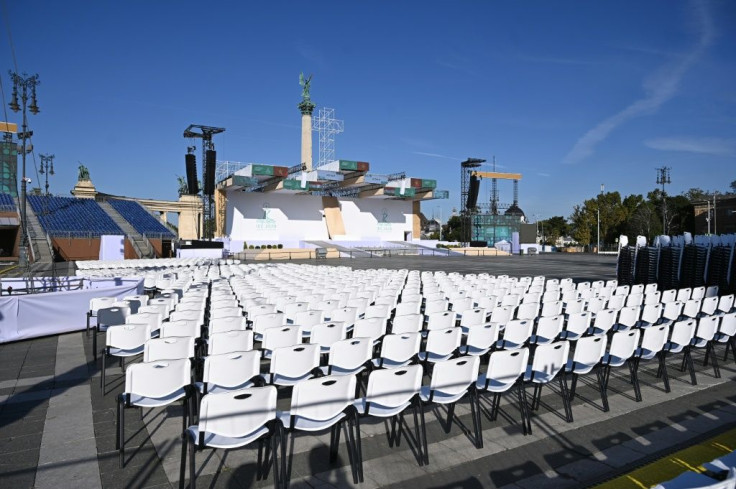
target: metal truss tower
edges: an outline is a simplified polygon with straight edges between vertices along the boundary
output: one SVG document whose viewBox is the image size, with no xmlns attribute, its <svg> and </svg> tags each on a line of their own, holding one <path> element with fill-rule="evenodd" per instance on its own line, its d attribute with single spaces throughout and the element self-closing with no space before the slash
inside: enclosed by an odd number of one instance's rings
<svg viewBox="0 0 736 489">
<path fill-rule="evenodd" d="M 323 107 L 319 109 L 318 115 L 313 121 L 313 129 L 317 130 L 319 135 L 319 151 L 318 168 L 335 159 L 335 135 L 344 132 L 344 121 L 335 119 L 335 109 Z"/>
<path fill-rule="evenodd" d="M 208 171 L 206 157 L 208 151 L 215 151 L 215 146 L 212 140 L 212 136 L 224 132 L 226 128 L 215 127 L 202 125 L 190 124 L 183 133 L 183 137 L 191 139 L 198 138 L 202 139 L 202 177 L 203 185 L 202 194 L 204 215 L 203 220 L 204 229 L 198 231 L 198 238 L 202 238 L 212 240 L 214 236 L 215 224 L 214 199 L 214 193 L 210 194 L 206 192 L 208 178 L 215 182 L 216 163 Z"/>
</svg>

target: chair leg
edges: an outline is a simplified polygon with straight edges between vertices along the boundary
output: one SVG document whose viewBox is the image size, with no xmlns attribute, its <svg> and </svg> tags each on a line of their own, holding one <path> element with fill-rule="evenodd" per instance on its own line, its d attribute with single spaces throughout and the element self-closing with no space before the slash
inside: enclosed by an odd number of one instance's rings
<svg viewBox="0 0 736 489">
<path fill-rule="evenodd" d="M 521 401 L 524 408 L 526 420 L 526 433 L 532 435 L 531 416 L 531 412 L 529 406 L 526 390 L 524 383 L 522 382 L 520 386 L 522 396 L 523 400 Z"/>
<path fill-rule="evenodd" d="M 659 371 L 664 382 L 665 392 L 669 393 L 671 391 L 666 363 L 666 351 L 662 351 L 658 354 L 659 360 Z"/>
<path fill-rule="evenodd" d="M 569 424 L 573 421 L 573 417 L 570 400 L 568 387 L 566 377 L 563 373 L 559 375 L 559 380 L 562 397 L 563 401 L 563 405 L 565 410 L 566 420 Z"/>
<path fill-rule="evenodd" d="M 712 360 L 714 373 L 716 378 L 720 378 L 721 377 L 720 370 L 716 353 L 715 352 L 715 346 L 712 341 L 708 343 L 708 348 L 710 348 L 712 355 Z"/>
<path fill-rule="evenodd" d="M 96 364 L 98 358 L 97 343 L 98 328 L 94 327 L 92 331 L 93 341 L 93 358 Z"/>
<path fill-rule="evenodd" d="M 340 429 L 339 425 L 334 425 L 331 427 L 330 450 L 330 457 L 329 459 L 330 463 L 334 463 L 337 458 L 338 449 L 340 438 Z"/>
<path fill-rule="evenodd" d="M 124 427 L 125 415 L 124 411 L 125 407 L 125 404 L 121 402 L 120 412 L 119 433 L 120 440 L 119 449 L 119 466 L 121 469 L 124 468 L 125 458 L 125 431 Z"/>
<path fill-rule="evenodd" d="M 89 337 L 89 333 L 90 325 L 91 314 L 89 310 L 86 315 L 86 336 Z"/>
<path fill-rule="evenodd" d="M 346 442 L 353 481 L 356 485 L 359 481 L 359 476 L 357 466 L 357 455 L 355 447 L 354 439 L 353 426 L 352 420 L 348 417 L 345 421 L 346 425 Z M 341 422 L 338 426 L 342 427 L 343 425 Z"/>
<path fill-rule="evenodd" d="M 418 403 L 415 402 L 413 408 L 413 416 L 414 420 L 415 434 L 416 444 L 419 462 L 420 467 L 424 465 L 424 457 L 422 451 L 422 442 L 420 429 L 418 417 Z"/>
<path fill-rule="evenodd" d="M 424 411 L 424 407 L 418 400 L 419 406 L 418 406 L 422 432 L 422 449 L 424 460 L 424 465 L 429 465 L 428 444 L 426 431 L 426 427 Z"/>
<path fill-rule="evenodd" d="M 578 378 L 578 374 L 577 373 L 573 373 L 569 391 L 570 393 L 570 399 L 574 401 Z M 564 375 L 564 372 L 561 372 L 561 375 Z"/>
<path fill-rule="evenodd" d="M 600 391 L 603 408 L 604 412 L 609 412 L 609 407 L 606 388 L 605 382 L 603 378 L 605 374 L 601 371 L 601 367 L 596 367 L 596 374 L 599 386 L 599 391 Z"/>
<path fill-rule="evenodd" d="M 395 443 L 396 435 L 396 428 L 397 416 L 392 416 L 390 419 L 389 443 L 389 447 L 393 447 Z"/>
<path fill-rule="evenodd" d="M 279 458 L 278 452 L 280 440 L 276 429 L 275 427 L 271 434 L 270 439 L 271 444 L 272 460 L 271 462 L 273 471 L 274 485 L 274 489 L 279 489 L 280 485 L 280 477 Z"/>
<path fill-rule="evenodd" d="M 189 487 L 192 489 L 196 489 L 196 472 L 195 461 L 196 453 L 195 455 L 196 449 L 195 442 L 190 439 L 188 445 L 189 449 L 190 481 Z"/>
<path fill-rule="evenodd" d="M 542 384 L 535 384 L 534 388 L 533 395 L 531 410 L 533 411 L 538 410 L 541 399 L 541 396 Z"/>
<path fill-rule="evenodd" d="M 496 421 L 498 412 L 501 398 L 500 393 L 494 393 L 492 402 L 491 413 L 491 421 Z"/>
<path fill-rule="evenodd" d="M 363 467 L 362 446 L 361 442 L 360 429 L 360 419 L 358 413 L 354 409 L 353 413 L 354 425 L 355 432 L 354 439 L 354 446 L 357 458 L 357 469 L 359 477 L 358 482 L 364 482 Z"/>
<path fill-rule="evenodd" d="M 121 408 L 123 400 L 122 401 L 123 394 L 119 394 L 117 401 L 116 422 L 116 443 L 115 448 L 116 450 L 120 448 L 120 440 L 121 436 L 120 430 L 121 412 Z"/>
<path fill-rule="evenodd" d="M 103 397 L 105 394 L 105 380 L 106 366 L 106 362 L 107 352 L 103 350 L 102 355 L 102 363 L 101 376 L 100 387 L 102 391 Z"/>
<path fill-rule="evenodd" d="M 265 464 L 264 449 L 264 442 L 263 438 L 259 438 L 258 441 L 257 457 L 256 472 L 256 480 L 260 481 L 263 477 L 263 465 Z"/>
<path fill-rule="evenodd" d="M 182 434 L 181 455 L 180 466 L 179 489 L 183 489 L 185 485 L 186 460 L 186 453 L 188 438 L 187 433 L 185 430 Z"/>
<path fill-rule="evenodd" d="M 691 380 L 691 385 L 697 385 L 697 381 L 695 373 L 694 365 L 690 348 L 689 346 L 684 349 L 683 360 L 683 364 L 686 364 L 690 374 Z"/>
<path fill-rule="evenodd" d="M 453 417 L 454 415 L 455 403 L 453 403 L 448 406 L 448 413 L 447 420 L 445 428 L 445 433 L 450 433 L 452 424 Z"/>
<path fill-rule="evenodd" d="M 631 382 L 634 388 L 636 402 L 641 402 L 642 400 L 641 392 L 639 383 L 638 378 L 638 371 L 639 359 L 627 360 L 630 372 Z"/>
<path fill-rule="evenodd" d="M 473 385 L 471 388 L 471 395 L 470 399 L 471 409 L 471 413 L 473 420 L 475 435 L 475 445 L 477 449 L 483 448 L 483 442 L 481 425 L 480 412 L 480 404 L 478 392 Z"/>
</svg>

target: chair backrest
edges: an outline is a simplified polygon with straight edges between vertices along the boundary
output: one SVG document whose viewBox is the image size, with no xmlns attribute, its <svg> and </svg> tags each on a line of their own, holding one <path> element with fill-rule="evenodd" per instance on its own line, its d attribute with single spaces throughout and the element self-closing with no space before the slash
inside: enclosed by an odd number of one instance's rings
<svg viewBox="0 0 736 489">
<path fill-rule="evenodd" d="M 472 297 L 466 296 L 461 298 L 453 299 L 451 303 L 452 307 L 452 311 L 459 313 L 463 313 L 468 310 L 472 309 L 474 302 Z"/>
<path fill-rule="evenodd" d="M 211 319 L 209 323 L 209 332 L 210 334 L 228 331 L 239 330 L 246 330 L 246 317 L 242 316 L 234 316 Z"/>
<path fill-rule="evenodd" d="M 661 303 L 657 304 L 648 304 L 643 306 L 641 316 L 641 321 L 647 324 L 655 324 L 661 319 L 662 315 L 665 305 Z"/>
<path fill-rule="evenodd" d="M 330 321 L 338 321 L 343 322 L 349 327 L 354 325 L 358 314 L 358 309 L 355 307 L 343 307 L 331 311 L 330 316 Z"/>
<path fill-rule="evenodd" d="M 144 350 L 144 362 L 148 362 L 162 360 L 172 360 L 193 358 L 195 354 L 195 337 L 171 337 L 150 339 L 145 343 Z"/>
<path fill-rule="evenodd" d="M 276 419 L 277 393 L 276 387 L 272 386 L 255 387 L 229 392 L 224 392 L 205 395 L 202 399 L 199 411 L 198 426 L 200 433 L 219 435 L 223 437 L 238 438 L 251 434 L 272 420 Z"/>
<path fill-rule="evenodd" d="M 90 301 L 90 310 L 94 315 L 101 308 L 111 307 L 118 299 L 114 297 L 99 297 L 97 298 L 92 298 Z"/>
<path fill-rule="evenodd" d="M 616 319 L 619 313 L 618 311 L 609 309 L 605 309 L 598 312 L 595 317 L 593 321 L 593 325 L 596 334 L 608 332 L 613 326 L 616 322 Z M 639 307 L 637 306 L 631 306 L 634 307 Z"/>
<path fill-rule="evenodd" d="M 220 297 L 216 299 L 211 301 L 210 306 L 211 309 L 230 308 L 239 307 L 240 305 L 238 299 L 229 295 L 228 297 Z"/>
<path fill-rule="evenodd" d="M 562 313 L 563 305 L 563 301 L 550 301 L 542 303 L 542 308 L 540 314 L 541 317 L 556 316 Z"/>
<path fill-rule="evenodd" d="M 302 343 L 302 325 L 286 325 L 284 326 L 270 328 L 264 331 L 261 346 L 262 350 L 273 350 L 282 347 L 297 345 Z"/>
<path fill-rule="evenodd" d="M 540 317 L 538 323 L 537 322 L 536 335 L 539 339 L 543 338 L 547 340 L 553 341 L 558 337 L 562 330 L 564 325 L 564 318 L 561 314 L 556 316 Z"/>
<path fill-rule="evenodd" d="M 700 286 L 696 287 L 693 287 L 691 293 L 690 299 L 694 299 L 698 300 L 703 299 L 706 295 L 706 290 L 705 286 Z"/>
<path fill-rule="evenodd" d="M 403 301 L 397 304 L 395 310 L 395 317 L 399 317 L 405 315 L 414 314 L 418 314 L 421 309 L 421 300 L 416 301 Z"/>
<path fill-rule="evenodd" d="M 228 353 L 236 351 L 248 351 L 253 350 L 253 332 L 249 330 L 245 331 L 238 330 L 212 334 L 208 337 L 208 355 Z"/>
<path fill-rule="evenodd" d="M 582 299 L 578 299 L 566 303 L 564 310 L 565 314 L 569 314 L 581 312 L 583 311 L 586 304 L 586 301 Z"/>
<path fill-rule="evenodd" d="M 607 336 L 603 335 L 581 337 L 576 343 L 575 349 L 572 360 L 572 371 L 578 373 L 586 373 L 599 363 L 605 353 L 607 345 Z"/>
<path fill-rule="evenodd" d="M 631 293 L 633 294 L 628 295 L 626 299 L 625 304 L 627 306 L 641 306 L 644 302 L 644 295 L 640 293 L 635 294 Z"/>
<path fill-rule="evenodd" d="M 718 297 L 712 296 L 714 297 L 703 297 L 701 304 L 701 312 L 705 315 L 712 315 L 716 312 L 718 305 Z"/>
<path fill-rule="evenodd" d="M 367 298 L 354 297 L 347 301 L 347 307 L 354 308 L 356 309 L 356 318 L 364 314 L 369 302 Z"/>
<path fill-rule="evenodd" d="M 506 325 L 503 334 L 504 347 L 519 347 L 524 345 L 529 339 L 532 333 L 534 324 L 533 320 L 511 320 Z"/>
<path fill-rule="evenodd" d="M 491 313 L 490 322 L 497 323 L 501 325 L 505 325 L 511 320 L 513 316 L 514 308 L 509 306 L 500 306 L 494 308 Z"/>
<path fill-rule="evenodd" d="M 319 366 L 320 346 L 315 344 L 300 344 L 298 345 L 277 348 L 273 350 L 270 368 L 270 373 L 284 376 L 290 378 L 298 378 L 309 374 L 315 367 Z"/>
<path fill-rule="evenodd" d="M 698 324 L 695 335 L 699 339 L 705 341 L 711 341 L 715 335 L 718 329 L 719 323 L 719 316 L 707 316 L 699 319 Z"/>
<path fill-rule="evenodd" d="M 669 334 L 669 324 L 659 324 L 661 325 L 652 326 L 644 329 L 638 356 L 645 358 L 651 358 L 663 349 L 667 341 Z"/>
<path fill-rule="evenodd" d="M 696 321 L 692 318 L 687 320 L 677 321 L 672 326 L 671 330 L 670 343 L 680 346 L 685 346 L 689 345 L 694 337 L 696 328 Z"/>
<path fill-rule="evenodd" d="M 478 376 L 480 361 L 480 357 L 476 356 L 462 356 L 460 357 L 446 360 L 435 363 L 430 384 L 430 391 L 438 391 L 449 396 L 454 396 L 465 392 L 472 383 L 476 382 Z"/>
<path fill-rule="evenodd" d="M 204 309 L 197 306 L 196 308 L 190 309 L 178 309 L 171 313 L 169 317 L 170 321 L 186 320 L 191 321 L 195 321 L 201 326 L 204 322 Z"/>
<path fill-rule="evenodd" d="M 106 330 L 106 346 L 126 350 L 131 350 L 142 347 L 151 337 L 151 328 L 149 324 L 126 324 L 111 326 Z"/>
<path fill-rule="evenodd" d="M 163 319 L 169 319 L 171 312 L 169 308 L 166 304 L 153 304 L 149 303 L 148 305 L 139 307 L 138 312 L 139 314 L 146 313 L 159 313 Z"/>
<path fill-rule="evenodd" d="M 197 321 L 185 320 L 176 320 L 163 323 L 160 329 L 160 337 L 179 337 L 184 336 L 199 337 L 201 333 L 200 326 Z"/>
<path fill-rule="evenodd" d="M 152 333 L 159 330 L 162 324 L 162 318 L 160 313 L 146 312 L 140 312 L 142 313 L 132 314 L 126 317 L 126 324 L 150 324 Z"/>
<path fill-rule="evenodd" d="M 320 323 L 324 321 L 324 312 L 319 310 L 303 310 L 297 312 L 294 318 L 294 323 L 304 327 L 305 329 L 310 330 L 312 326 Z"/>
<path fill-rule="evenodd" d="M 662 317 L 667 320 L 674 321 L 678 319 L 682 313 L 684 302 L 678 300 L 676 301 L 670 302 L 664 305 L 664 308 L 662 313 Z"/>
<path fill-rule="evenodd" d="M 422 338 L 420 333 L 416 332 L 411 333 L 391 334 L 385 335 L 382 340 L 380 355 L 382 359 L 390 360 L 397 363 L 406 362 L 413 358 L 419 352 Z"/>
<path fill-rule="evenodd" d="M 577 335 L 581 335 L 585 333 L 590 326 L 591 318 L 591 313 L 587 311 L 583 312 L 570 314 L 564 329 L 570 333 Z"/>
<path fill-rule="evenodd" d="M 626 305 L 626 300 L 628 296 L 621 294 L 617 295 L 613 294 L 609 299 L 606 308 L 610 309 L 619 310 Z"/>
<path fill-rule="evenodd" d="M 98 309 L 97 312 L 98 324 L 106 326 L 111 326 L 125 324 L 126 322 L 126 318 L 130 313 L 129 307 L 115 306 L 103 307 Z"/>
<path fill-rule="evenodd" d="M 691 298 L 692 289 L 688 287 L 684 287 L 686 288 L 681 288 L 677 290 L 677 293 L 676 300 L 680 302 L 683 302 Z"/>
<path fill-rule="evenodd" d="M 343 322 L 325 322 L 313 326 L 311 330 L 310 343 L 318 344 L 323 347 L 329 347 L 338 341 L 343 340 L 347 337 L 347 325 Z"/>
<path fill-rule="evenodd" d="M 635 327 L 639 320 L 642 308 L 637 306 L 626 306 L 619 311 L 618 319 L 617 324 L 627 329 Z"/>
<path fill-rule="evenodd" d="M 455 326 L 456 320 L 456 313 L 452 311 L 437 311 L 428 315 L 426 329 L 429 330 L 443 329 Z"/>
<path fill-rule="evenodd" d="M 406 405 L 420 392 L 423 373 L 421 365 L 411 365 L 395 368 L 375 370 L 369 374 L 365 398 L 367 403 L 366 414 L 370 415 L 371 404 L 375 404 L 385 408 L 394 408 Z"/>
<path fill-rule="evenodd" d="M 677 300 L 677 293 L 678 293 L 677 289 L 669 289 L 667 290 L 661 291 L 661 295 L 660 299 L 662 304 L 666 304 L 673 301 Z"/>
<path fill-rule="evenodd" d="M 204 357 L 203 373 L 203 382 L 215 386 L 220 386 L 226 388 L 235 388 L 244 384 L 260 372 L 260 366 L 261 352 L 257 350 L 249 351 L 236 351 L 228 353 L 211 355 Z"/>
<path fill-rule="evenodd" d="M 682 311 L 682 315 L 686 317 L 693 318 L 697 318 L 700 312 L 702 300 L 700 299 L 690 299 L 685 302 Z"/>
<path fill-rule="evenodd" d="M 356 388 L 356 377 L 352 375 L 346 376 L 328 376 L 302 381 L 295 385 L 292 392 L 290 413 L 292 420 L 297 416 L 316 421 L 327 421 L 337 416 L 354 401 Z"/>
<path fill-rule="evenodd" d="M 281 312 L 275 312 L 273 313 L 268 313 L 260 315 L 254 318 L 253 323 L 253 330 L 255 333 L 262 334 L 267 329 L 281 326 L 286 324 L 286 315 Z"/>
<path fill-rule="evenodd" d="M 435 300 L 428 300 L 425 305 L 425 311 L 424 309 L 425 316 L 435 312 L 447 311 L 449 307 L 449 302 L 445 299 L 439 299 Z"/>
<path fill-rule="evenodd" d="M 253 321 L 255 317 L 262 315 L 276 312 L 276 306 L 273 304 L 265 304 L 261 303 L 250 306 L 246 306 L 246 311 L 248 320 Z"/>
<path fill-rule="evenodd" d="M 499 335 L 499 324 L 487 323 L 482 325 L 473 327 L 469 329 L 466 340 L 466 345 L 469 347 L 473 347 L 482 350 L 486 350 L 492 347 L 497 342 Z"/>
<path fill-rule="evenodd" d="M 721 320 L 718 332 L 729 337 L 732 337 L 736 335 L 736 312 L 732 313 L 725 314 L 721 316 Z"/>
<path fill-rule="evenodd" d="M 710 285 L 712 286 L 708 286 L 705 292 L 705 297 L 718 297 L 719 293 L 719 286 L 717 285 Z"/>
<path fill-rule="evenodd" d="M 733 307 L 735 295 L 733 294 L 727 294 L 729 295 L 724 295 L 720 297 L 717 310 L 722 313 L 726 313 L 730 312 Z"/>
<path fill-rule="evenodd" d="M 661 292 L 657 291 L 653 291 L 655 292 L 646 293 L 644 296 L 644 304 L 655 304 L 661 302 Z"/>
<path fill-rule="evenodd" d="M 350 371 L 358 369 L 371 359 L 373 348 L 373 342 L 371 338 L 354 336 L 353 338 L 337 341 L 331 345 L 328 361 L 329 365 L 346 371 Z"/>
<path fill-rule="evenodd" d="M 353 337 L 368 337 L 375 341 L 381 338 L 386 333 L 387 321 L 385 318 L 367 318 L 356 320 L 353 331 Z"/>
<path fill-rule="evenodd" d="M 608 359 L 607 364 L 613 366 L 620 366 L 627 360 L 632 357 L 638 345 L 641 332 L 638 328 L 630 330 L 617 332 L 612 335 L 610 347 L 608 353 Z"/>
<path fill-rule="evenodd" d="M 225 307 L 210 309 L 210 319 L 216 319 L 226 317 L 239 316 L 243 316 L 243 310 L 238 306 L 236 307 Z"/>
<path fill-rule="evenodd" d="M 528 303 L 523 303 L 518 306 L 515 315 L 517 319 L 534 320 L 539 314 L 540 304 L 535 302 L 530 302 Z"/>
<path fill-rule="evenodd" d="M 424 351 L 438 355 L 449 355 L 459 347 L 461 342 L 461 328 L 453 327 L 448 327 L 448 328 L 429 331 L 427 335 L 427 340 Z"/>
<path fill-rule="evenodd" d="M 513 350 L 497 350 L 490 354 L 486 376 L 486 388 L 492 388 L 493 390 L 500 391 L 510 388 L 524 373 L 527 367 L 529 356 L 529 349 L 525 347 Z"/>
<path fill-rule="evenodd" d="M 125 393 L 152 398 L 165 398 L 191 383 L 191 363 L 187 358 L 178 360 L 166 360 L 144 363 L 137 363 L 127 366 L 125 374 Z"/>
<path fill-rule="evenodd" d="M 605 308 L 608 301 L 609 300 L 602 296 L 597 296 L 599 297 L 594 297 L 588 300 L 587 301 L 586 312 L 596 313 Z"/>
<path fill-rule="evenodd" d="M 549 381 L 553 379 L 567 363 L 569 351 L 569 341 L 558 341 L 552 343 L 539 345 L 535 351 L 531 369 L 531 381 Z"/>
<path fill-rule="evenodd" d="M 423 325 L 424 317 L 422 314 L 417 313 L 413 314 L 408 314 L 394 317 L 392 324 L 392 333 L 396 334 L 401 333 L 417 332 L 421 330 Z"/>
</svg>

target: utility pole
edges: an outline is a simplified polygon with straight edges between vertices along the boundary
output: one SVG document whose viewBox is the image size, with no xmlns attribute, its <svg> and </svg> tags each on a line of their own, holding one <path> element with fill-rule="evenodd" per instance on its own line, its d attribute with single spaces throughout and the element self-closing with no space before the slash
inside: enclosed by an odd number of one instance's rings
<svg viewBox="0 0 736 489">
<path fill-rule="evenodd" d="M 670 176 L 671 167 L 662 167 L 657 169 L 657 184 L 662 184 L 662 211 L 663 227 L 662 234 L 665 235 L 667 234 L 666 225 L 666 198 L 665 185 L 671 183 Z"/>
<path fill-rule="evenodd" d="M 602 193 L 604 190 L 604 184 L 600 184 L 600 193 L 598 194 L 597 211 L 598 216 L 597 223 L 597 244 L 596 253 L 600 255 L 600 197 Z"/>
</svg>

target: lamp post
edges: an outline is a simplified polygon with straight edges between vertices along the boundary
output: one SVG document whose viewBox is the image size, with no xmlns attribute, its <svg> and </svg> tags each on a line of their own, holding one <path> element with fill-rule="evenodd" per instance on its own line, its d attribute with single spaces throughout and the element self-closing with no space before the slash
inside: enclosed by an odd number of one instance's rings
<svg viewBox="0 0 736 489">
<path fill-rule="evenodd" d="M 600 197 L 602 193 L 604 190 L 604 184 L 600 184 L 600 193 L 598 194 L 597 211 L 597 246 L 596 250 L 597 254 L 600 254 Z"/>
<path fill-rule="evenodd" d="M 37 105 L 36 94 L 36 86 L 40 84 L 37 73 L 29 77 L 25 72 L 21 75 L 15 72 L 9 71 L 10 75 L 13 81 L 12 101 L 9 104 L 10 109 L 17 113 L 21 110 L 18 97 L 20 91 L 20 101 L 22 105 L 22 132 L 18 133 L 18 138 L 22 139 L 22 167 L 21 190 L 21 221 L 22 229 L 21 252 L 20 261 L 25 264 L 27 261 L 27 251 L 28 241 L 26 208 L 27 184 L 30 179 L 26 177 L 26 167 L 27 139 L 33 135 L 33 132 L 28 130 L 27 117 L 27 108 L 34 115 L 40 112 Z M 29 97 L 31 103 L 28 107 Z"/>
<path fill-rule="evenodd" d="M 439 240 L 442 241 L 442 208 L 441 206 L 437 206 L 435 207 L 439 209 Z"/>
<path fill-rule="evenodd" d="M 666 215 L 667 211 L 666 206 L 666 200 L 665 185 L 671 183 L 670 174 L 671 168 L 667 167 L 656 168 L 657 172 L 657 184 L 662 184 L 662 213 L 663 227 L 662 234 L 665 235 L 667 234 L 666 225 Z"/>
<path fill-rule="evenodd" d="M 45 175 L 45 195 L 49 197 L 49 175 L 53 176 L 55 174 L 54 172 L 53 161 L 56 155 L 40 154 L 41 162 L 39 172 L 40 173 Z"/>
</svg>

